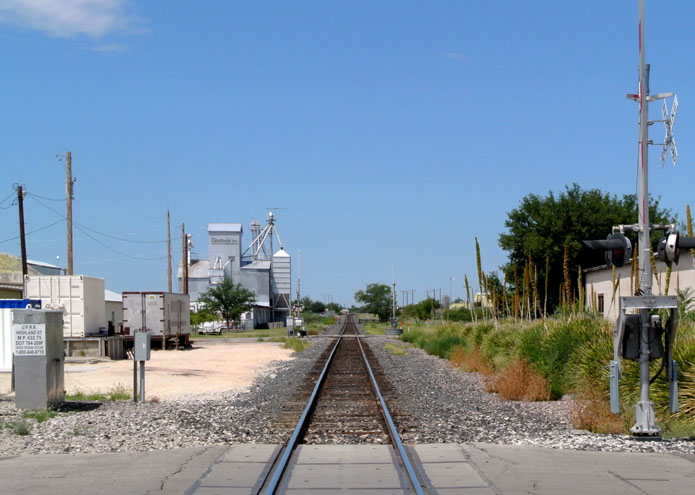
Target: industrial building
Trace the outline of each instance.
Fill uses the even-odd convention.
[[[198,309],[200,296],[226,278],[230,278],[234,284],[238,283],[255,294],[256,300],[253,309],[242,321],[243,328],[254,328],[283,325],[290,312],[291,286],[291,256],[284,250],[276,228],[274,215],[270,211],[264,228],[255,220],[250,223],[250,228],[252,239],[247,248],[243,250],[243,228],[241,223],[209,223],[207,227],[208,235],[208,259],[197,259],[189,254],[185,261],[188,265],[188,289],[192,309]],[[179,288],[184,289],[183,265],[179,264],[178,274]],[[275,241],[279,248],[274,252]]]

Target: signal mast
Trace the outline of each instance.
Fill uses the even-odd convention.
[[[627,94],[628,99],[639,103],[638,176],[638,224],[614,226],[607,239],[583,241],[590,248],[605,251],[607,265],[623,266],[632,255],[632,247],[629,239],[624,235],[627,230],[638,233],[639,264],[639,288],[634,296],[619,298],[619,314],[614,331],[614,358],[610,362],[610,395],[611,411],[616,414],[620,412],[619,395],[619,382],[621,375],[621,359],[638,360],[640,369],[640,399],[635,406],[635,423],[630,429],[635,436],[657,438],[661,431],[655,421],[654,405],[650,397],[650,384],[656,377],[650,379],[650,362],[661,358],[663,363],[659,373],[665,369],[669,388],[669,408],[671,412],[678,412],[677,364],[672,357],[673,344],[678,324],[678,296],[652,294],[652,269],[650,261],[652,253],[650,235],[652,230],[660,230],[666,233],[657,246],[658,258],[670,265],[678,262],[679,249],[695,247],[695,238],[681,238],[673,225],[651,225],[649,218],[648,166],[648,145],[658,145],[662,146],[661,161],[663,166],[668,150],[675,167],[678,155],[672,131],[678,106],[677,98],[672,92],[649,95],[649,66],[645,60],[644,0],[638,0],[639,16],[638,40],[639,44],[639,71],[638,94]],[[648,138],[649,126],[657,122],[664,122],[666,133],[663,143],[655,143]],[[648,103],[663,99],[662,120],[649,121]],[[667,309],[670,315],[666,322],[662,324],[661,315],[655,314],[658,309]],[[665,100],[672,97],[673,101],[670,114]]]

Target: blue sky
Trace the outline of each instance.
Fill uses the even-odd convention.
[[[413,1],[293,2],[66,0],[0,0],[0,140],[2,144],[0,200],[11,194],[18,181],[32,194],[57,200],[65,195],[65,165],[55,157],[71,149],[75,178],[75,221],[98,232],[136,241],[164,241],[167,208],[175,226],[185,222],[199,256],[207,253],[206,224],[215,221],[242,221],[247,232],[250,218],[264,219],[267,207],[276,207],[281,239],[292,256],[302,249],[302,295],[350,304],[355,291],[372,282],[390,283],[393,264],[398,291],[414,289],[417,300],[434,288],[447,292],[453,275],[453,297],[465,297],[464,274],[475,284],[474,235],[480,240],[485,271],[496,270],[507,258],[496,242],[507,214],[525,194],[554,192],[573,182],[619,195],[636,191],[637,106],[624,97],[637,89],[637,1],[517,1],[417,2]],[[652,92],[677,91],[680,104],[675,130],[680,156],[678,167],[660,167],[657,148],[651,151],[650,190],[683,219],[686,203],[695,204],[692,150],[694,65],[690,62],[695,4],[686,1],[646,2],[646,40]],[[75,230],[75,273],[105,278],[111,291],[166,289],[166,258],[165,244],[119,241],[88,230],[101,244]],[[59,222],[28,237],[28,257],[65,265],[65,224],[60,222],[65,203],[28,196],[25,205],[28,232]],[[18,235],[17,210],[0,208],[0,241]],[[0,251],[19,253],[18,240],[0,243]],[[649,136],[661,142],[664,129],[656,123]],[[651,118],[660,118],[660,106],[652,104]],[[174,240],[174,260],[179,261],[179,242]]]

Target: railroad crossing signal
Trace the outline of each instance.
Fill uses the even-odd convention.
[[[674,96],[674,100],[672,106],[671,111],[669,116],[668,108],[665,100],[663,101],[662,110],[663,122],[665,126],[665,136],[660,158],[663,167],[665,162],[666,154],[669,149],[671,154],[672,161],[675,167],[678,158],[678,154],[674,137],[673,136],[673,128],[678,107],[678,103],[677,96]]]
[[[604,251],[605,255],[605,261],[608,266],[612,266],[621,267],[627,263],[632,256],[632,246],[630,241],[623,233],[613,233],[608,235],[607,240],[586,240],[582,241],[584,245],[594,250],[600,251]]]

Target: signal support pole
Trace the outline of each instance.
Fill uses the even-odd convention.
[[[648,148],[651,143],[648,134],[650,125],[648,108],[649,102],[673,96],[673,93],[666,93],[650,96],[649,79],[650,68],[645,59],[645,29],[644,0],[638,0],[639,18],[639,83],[637,95],[628,95],[628,97],[637,101],[639,105],[638,176],[638,225],[637,223],[639,250],[639,295],[645,298],[652,297],[652,279],[653,275],[651,263],[652,249],[650,231],[663,226],[652,226],[649,217],[648,164]],[[645,303],[639,308],[640,322],[639,366],[640,370],[640,400],[635,406],[635,423],[630,429],[633,434],[641,436],[657,436],[661,431],[655,422],[654,406],[650,396],[650,330],[651,323],[650,310]],[[669,147],[675,164],[677,153],[671,130],[677,108],[677,99],[675,97],[670,119],[668,118],[665,103],[662,111],[667,132],[663,145],[662,162]]]
[[[638,97],[639,101],[638,202],[639,248],[641,252],[639,256],[639,289],[642,295],[648,296],[652,294],[652,280],[650,228],[649,215],[648,172],[648,102],[647,98],[649,94],[649,67],[645,61],[644,0],[638,0],[639,12],[639,76]],[[640,400],[635,406],[635,425],[630,429],[634,433],[644,435],[653,435],[658,434],[660,430],[654,420],[654,406],[650,399],[649,368],[649,309],[640,309],[640,319],[641,325],[640,336]]]

